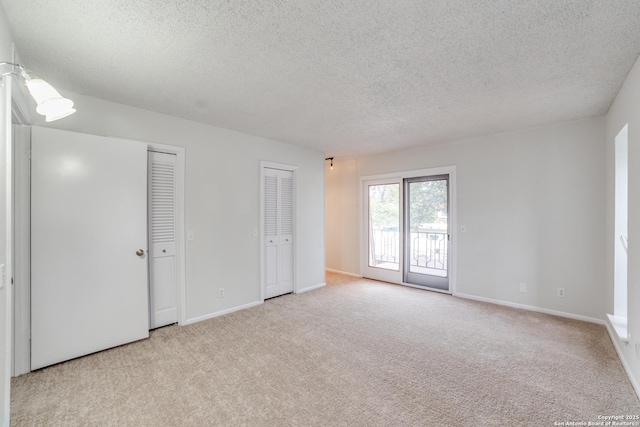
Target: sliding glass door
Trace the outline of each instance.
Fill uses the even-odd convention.
[[[424,287],[449,292],[449,285],[451,260],[450,239],[450,174],[439,174],[369,180],[363,180],[363,253],[367,255],[363,260],[362,269],[363,276],[378,280]]]
[[[448,267],[449,263],[449,230],[448,175],[433,176],[404,179],[405,220],[404,235],[405,246],[404,271],[404,282],[411,284],[429,287],[447,291],[449,287]]]

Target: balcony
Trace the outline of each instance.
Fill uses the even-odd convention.
[[[448,265],[448,241],[446,224],[425,224],[421,227],[412,229],[410,235],[409,272],[447,277]],[[397,228],[370,229],[369,254],[369,262],[372,267],[398,271],[400,259],[399,251],[400,245],[400,233]]]

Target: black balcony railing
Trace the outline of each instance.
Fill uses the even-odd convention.
[[[446,271],[448,258],[448,236],[446,230],[418,230],[411,230],[410,237],[410,266],[420,268],[440,270]],[[387,263],[391,263],[395,264],[399,263],[399,230],[392,228],[386,229],[371,229],[370,254],[371,265],[376,266]]]
[[[447,270],[447,255],[448,241],[447,232],[443,230],[432,230],[428,231],[411,231],[411,261],[409,265],[424,268],[440,270]]]

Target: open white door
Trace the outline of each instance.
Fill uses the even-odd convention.
[[[148,337],[149,328],[147,271],[147,146],[142,143],[44,128],[32,127],[32,187],[31,216],[32,236],[31,253],[32,277],[32,353],[31,368],[35,369]]]

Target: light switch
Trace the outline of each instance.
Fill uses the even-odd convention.
[[[254,228],[253,231],[253,235],[254,237],[258,237],[259,233],[257,228]]]
[[[192,231],[188,231],[188,233],[187,240],[189,241],[193,241],[194,239],[194,232]]]

